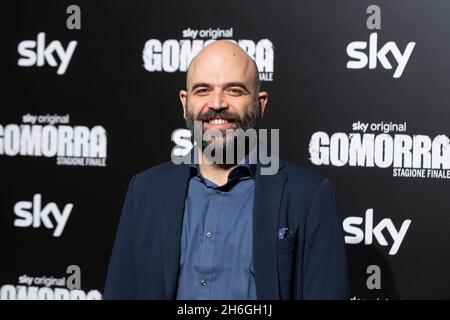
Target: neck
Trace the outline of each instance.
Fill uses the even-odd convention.
[[[222,186],[226,184],[228,180],[228,176],[231,171],[239,165],[237,164],[217,164],[213,163],[211,164],[207,163],[205,157],[199,149],[198,158],[200,159],[199,164],[199,170],[201,175],[214,183],[219,186]]]

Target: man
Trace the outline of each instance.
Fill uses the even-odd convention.
[[[346,255],[341,222],[336,208],[333,189],[329,181],[299,166],[280,159],[278,172],[273,175],[262,175],[260,162],[256,165],[249,163],[248,156],[231,164],[221,164],[202,161],[197,165],[166,163],[138,174],[131,181],[124,205],[109,267],[104,295],[105,299],[342,299],[348,298]],[[191,62],[187,75],[187,91],[181,89],[180,96],[188,128],[192,129],[194,121],[201,121],[204,130],[215,129],[225,133],[227,129],[245,129],[254,128],[258,119],[263,116],[268,97],[267,92],[259,92],[258,71],[254,62],[239,46],[229,41],[221,40],[206,46]],[[203,152],[212,140],[199,147],[198,159],[208,160]],[[225,135],[220,143],[228,146],[233,139]]]

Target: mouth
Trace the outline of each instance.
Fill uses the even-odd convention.
[[[225,129],[230,128],[233,126],[234,122],[233,120],[223,119],[225,118],[213,117],[215,118],[211,118],[205,121],[203,121],[204,125],[209,129]]]

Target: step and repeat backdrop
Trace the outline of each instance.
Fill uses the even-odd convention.
[[[101,299],[109,260],[122,204],[130,178],[136,173],[170,159],[172,131],[185,126],[177,91],[185,87],[186,70],[191,59],[203,46],[217,39],[233,39],[254,58],[258,66],[263,90],[269,91],[269,103],[260,127],[280,129],[280,152],[283,157],[328,177],[334,184],[347,246],[352,299],[450,299],[450,0],[423,0],[231,1],[19,1],[4,3],[2,51],[2,101],[0,111],[0,299]]]

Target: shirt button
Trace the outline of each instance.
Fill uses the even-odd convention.
[[[206,234],[207,238],[211,238],[212,237],[212,233],[211,232],[207,232]]]
[[[202,280],[201,279],[201,284],[202,286],[206,286],[206,281]]]

